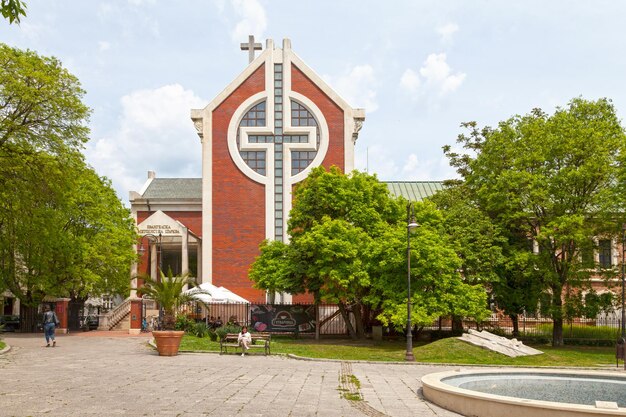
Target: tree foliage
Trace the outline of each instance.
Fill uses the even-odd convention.
[[[512,256],[515,264],[509,264],[509,272],[516,270],[521,274],[510,277],[520,285],[525,279],[533,279],[533,284],[550,296],[547,309],[554,320],[553,344],[562,345],[562,326],[570,289],[575,288],[584,290],[589,284],[591,270],[582,263],[581,251],[594,237],[614,234],[623,212],[623,188],[620,183],[622,179],[625,135],[611,102],[605,99],[593,101],[575,98],[564,108],[559,108],[552,116],[538,109],[525,116],[516,116],[500,123],[497,128],[478,128],[474,122],[464,124],[470,133],[460,135],[458,140],[469,152],[465,154],[454,153],[451,147],[445,147],[444,151],[465,181],[466,186],[483,212],[509,234],[522,240],[532,240],[538,244],[539,251],[533,259],[532,268],[527,265],[528,259]],[[540,274],[530,273],[536,267]]]
[[[352,336],[356,338],[363,336],[366,310],[376,311],[377,318],[387,324],[400,328],[406,325],[407,285],[407,266],[405,200],[392,198],[385,184],[379,183],[376,177],[355,171],[345,176],[336,166],[328,170],[320,167],[313,170],[305,181],[296,188],[289,223],[290,243],[264,242],[261,246],[261,254],[251,267],[250,276],[261,289],[294,293],[310,292],[316,300],[337,304]],[[416,323],[424,324],[431,323],[437,316],[454,313],[481,316],[485,311],[485,293],[481,288],[463,283],[458,272],[458,259],[441,230],[441,215],[432,204],[416,203],[416,217],[422,226],[417,236],[413,237],[411,278],[415,283],[411,296]],[[351,325],[350,314],[354,315],[356,328]]]
[[[106,291],[121,292],[128,288],[130,264],[135,258],[132,248],[136,235],[132,218],[115,194],[108,180],[99,176],[84,161],[81,150],[88,137],[87,118],[90,110],[81,102],[84,93],[77,79],[66,71],[55,58],[40,57],[35,53],[0,45],[0,171],[0,290],[9,289],[25,307],[35,307],[46,296],[59,296],[83,299]]]
[[[20,23],[21,17],[26,17],[26,3],[21,0],[0,0],[0,12],[4,18],[8,20],[10,24],[15,23]]]

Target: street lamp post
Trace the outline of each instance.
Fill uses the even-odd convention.
[[[411,201],[407,205],[407,337],[407,342],[405,360],[408,361],[416,361],[413,354],[412,335],[411,308],[411,272],[410,259],[411,255],[410,248],[410,239],[411,231],[419,226],[413,219],[413,206]]]

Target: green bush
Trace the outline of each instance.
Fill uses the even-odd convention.
[[[224,339],[225,335],[229,333],[238,333],[242,330],[240,326],[232,325],[227,325],[219,328],[215,330],[216,334],[218,335],[220,340]]]
[[[215,330],[211,329],[208,329],[208,335],[210,339],[210,340],[214,342],[218,340],[218,335]]]
[[[195,323],[196,322],[183,315],[180,315],[176,317],[175,328],[177,330],[181,331],[181,330],[186,332],[187,333],[194,333]]]
[[[207,336],[208,330],[208,328],[205,323],[201,322],[197,322],[193,327],[191,333],[200,338]]]

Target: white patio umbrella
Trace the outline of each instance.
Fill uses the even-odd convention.
[[[199,301],[206,303],[222,303],[226,304],[231,303],[249,303],[249,301],[227,289],[224,287],[218,287],[209,283],[204,283],[185,292],[190,294]]]

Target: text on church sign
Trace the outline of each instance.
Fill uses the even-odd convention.
[[[157,224],[153,225],[146,225],[144,229],[139,229],[139,234],[144,235],[149,234],[158,235],[159,233],[163,235],[180,235],[181,233],[179,229],[174,229],[169,225],[160,225]]]

